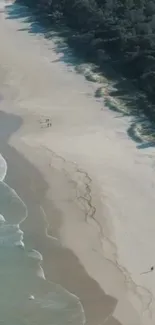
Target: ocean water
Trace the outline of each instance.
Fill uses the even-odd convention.
[[[85,315],[81,304],[78,298],[63,288],[58,284],[53,283],[45,279],[44,272],[41,265],[43,257],[40,253],[33,249],[27,250],[24,240],[24,234],[22,230],[22,223],[29,213],[25,204],[14,190],[5,183],[5,178],[7,171],[7,164],[4,158],[0,154],[0,324],[13,325],[33,325],[38,324],[51,325],[69,325],[67,324],[81,325],[85,323]]]

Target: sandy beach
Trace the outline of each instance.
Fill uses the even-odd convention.
[[[154,251],[155,245],[155,220],[154,216],[155,206],[154,194],[155,182],[155,156],[153,147],[139,149],[136,143],[128,135],[127,131],[131,122],[131,117],[123,117],[104,106],[102,100],[96,100],[94,96],[97,84],[88,82],[82,75],[76,73],[73,67],[63,63],[63,54],[57,53],[55,43],[50,39],[45,39],[41,32],[31,32],[31,23],[17,16],[19,8],[16,4],[9,10],[4,2],[0,2],[1,6],[0,21],[0,37],[1,41],[0,60],[0,144],[1,152],[9,166],[6,182],[18,192],[28,208],[29,214],[22,226],[26,243],[33,243],[34,248],[42,253],[45,276],[50,280],[61,285],[80,299],[88,325],[152,325],[155,321],[155,271],[146,273],[155,263]]]

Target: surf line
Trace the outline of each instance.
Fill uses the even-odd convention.
[[[47,237],[48,237],[54,240],[58,241],[58,238],[57,238],[53,236],[48,234],[48,230],[50,226],[49,222],[48,222],[46,213],[45,212],[43,207],[41,206],[40,205],[40,209],[41,211],[43,216],[46,223],[45,233]]]

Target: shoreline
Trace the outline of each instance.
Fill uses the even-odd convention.
[[[154,317],[154,292],[151,286],[153,279],[141,277],[140,273],[152,265],[153,250],[148,254],[154,242],[153,236],[154,218],[154,202],[153,191],[154,183],[152,162],[154,153],[151,147],[149,152],[139,151],[125,133],[129,118],[116,118],[116,114],[106,109],[102,104],[87,96],[88,93],[92,94],[93,87],[83,77],[68,71],[65,65],[59,62],[52,63],[58,56],[52,48],[52,41],[48,41],[39,36],[31,36],[25,31],[19,31],[23,25],[22,21],[7,21],[2,14],[0,35],[2,39],[3,50],[0,54],[0,67],[6,67],[5,80],[1,77],[3,100],[0,108],[5,112],[11,112],[23,119],[24,123],[20,130],[13,134],[9,141],[9,145],[16,150],[16,154],[11,154],[10,159],[16,168],[16,172],[12,174],[12,182],[23,191],[24,200],[31,202],[31,195],[35,196],[32,205],[36,206],[39,214],[41,204],[48,217],[52,235],[59,237],[63,249],[61,255],[58,247],[54,257],[61,271],[58,275],[58,270],[50,267],[52,246],[43,252],[43,257],[49,268],[45,271],[55,277],[56,282],[62,281],[64,287],[74,288],[75,292],[79,297],[88,313],[90,318],[89,324],[95,325],[92,318],[99,314],[102,319],[95,322],[103,321],[102,312],[106,315],[108,307],[103,311],[103,299],[112,299],[113,310],[105,319],[104,324],[142,325],[146,323],[152,325]],[[96,209],[95,220],[89,218],[85,220],[90,194]],[[53,124],[50,128],[42,128],[46,118],[50,118]],[[73,275],[68,278],[70,271],[70,265],[65,265],[65,258],[70,260],[71,266],[74,270]],[[47,190],[44,205],[40,195],[42,191]],[[16,161],[17,152],[22,156],[22,164]],[[46,188],[38,181],[37,169]],[[37,231],[35,221],[33,227],[33,236]],[[53,213],[56,217],[50,217],[52,205]],[[29,171],[34,168],[34,174],[29,175]],[[14,178],[21,167],[21,174]],[[150,213],[148,221],[146,213],[149,209]],[[24,174],[24,165],[27,172],[28,178]],[[99,232],[98,225],[102,230],[102,237]],[[36,245],[40,245],[35,235]],[[22,55],[19,54],[19,48],[22,48]],[[91,299],[95,291],[96,296]],[[11,165],[8,170],[14,169]],[[23,164],[25,158],[27,162]],[[146,229],[147,224],[150,228]]]
[[[79,260],[76,256],[80,256],[78,250],[76,251],[75,247],[71,249],[71,245],[73,241],[67,243],[67,237],[70,239],[69,233],[75,230],[78,225],[78,219],[83,219],[82,226],[80,224],[80,232],[84,227],[83,231],[90,243],[94,236],[98,238],[98,230],[92,220],[87,223],[82,212],[80,207],[76,210],[76,205],[73,209],[75,216],[73,224],[69,221],[70,225],[64,222],[68,209],[64,203],[65,213],[58,209],[57,202],[54,208],[55,201],[51,200],[51,191],[56,186],[56,179],[64,191],[63,192],[73,190],[66,187],[64,183],[64,168],[58,167],[58,176],[56,167],[44,170],[43,167],[48,168],[49,162],[49,157],[43,158],[45,154],[44,150],[36,147],[35,151],[23,143],[20,138],[17,131],[17,136],[14,132],[15,142],[13,139],[13,146],[6,150],[6,146],[3,147],[2,152],[9,162],[11,161],[6,179],[6,183],[13,187],[20,195],[27,206],[30,216],[39,214],[41,206],[50,215],[53,210],[56,217],[48,217],[49,227],[51,230],[49,239],[47,236],[45,227],[43,214],[36,229],[36,223],[32,217],[31,224],[28,218],[23,222],[21,227],[24,232],[26,239],[26,243],[31,245],[43,255],[43,268],[47,279],[53,282],[58,283],[72,293],[78,296],[83,306],[87,320],[86,324],[93,325],[107,319],[107,324],[112,323],[117,325],[122,324],[113,315],[115,315],[115,311],[118,307],[118,319],[123,316],[124,320],[123,324],[138,324],[138,317],[130,302],[126,300],[127,288],[124,282],[124,276],[121,272],[111,260],[104,257],[103,253],[97,242],[97,249],[100,257],[96,261],[95,273],[101,262],[101,269],[104,270],[104,276],[97,281],[93,279],[92,266],[96,258],[92,253],[93,260],[90,266],[85,255]],[[42,187],[44,193],[44,186],[42,183],[46,185],[47,196],[42,193],[39,198],[38,195]],[[90,235],[86,228],[92,226],[95,233],[91,231]],[[108,291],[114,293],[114,297],[104,292],[104,288]],[[84,262],[88,263],[87,272],[83,269]],[[70,268],[70,264],[75,272],[71,277]],[[49,177],[54,180],[54,186],[49,182]],[[24,171],[23,175],[19,175],[19,169]],[[41,177],[41,184],[38,186],[38,179]],[[69,263],[66,271],[66,265],[65,258]],[[132,318],[128,313],[132,309]],[[19,133],[23,132],[22,125],[19,131]],[[33,172],[27,177],[32,167]],[[127,315],[122,313],[123,307]],[[29,178],[33,185],[29,185]],[[40,176],[34,176],[39,172]],[[16,152],[10,154],[9,151]],[[53,267],[54,260],[56,265]],[[28,161],[25,157],[29,157]],[[72,178],[71,182],[75,182]],[[29,234],[31,228],[32,233]],[[75,231],[72,235],[75,236]],[[119,301],[116,300],[119,296]]]
[[[112,317],[111,315],[117,303],[116,299],[105,294],[98,284],[88,275],[74,253],[68,248],[63,247],[60,237],[55,242],[55,234],[58,235],[62,221],[53,220],[50,216],[49,222],[52,222],[52,232],[48,238],[45,229],[45,224],[41,212],[39,215],[40,204],[43,204],[45,209],[51,214],[54,211],[59,219],[63,219],[56,210],[56,208],[53,209],[53,205],[46,197],[44,193],[48,190],[47,184],[37,168],[29,162],[15,149],[5,142],[1,142],[0,145],[2,153],[8,163],[8,170],[5,182],[19,193],[28,210],[28,217],[21,223],[21,228],[24,232],[24,241],[26,245],[26,250],[32,249],[32,247],[43,255],[43,260],[42,264],[47,280],[59,284],[68,291],[78,296],[83,306],[86,316],[86,324],[96,324],[110,317],[110,321],[117,325],[121,324]],[[4,129],[7,129],[8,122],[11,125],[10,121],[4,123],[3,124]],[[33,184],[32,188],[29,184],[30,180]],[[25,145],[24,150],[27,149]],[[38,187],[39,191],[35,189]],[[65,260],[67,260],[67,266]],[[52,172],[54,175],[55,171]]]

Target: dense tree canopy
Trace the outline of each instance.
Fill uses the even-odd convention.
[[[117,59],[124,74],[134,81],[147,95],[153,103],[155,100],[155,0],[33,0],[33,6],[40,6],[53,20],[65,20],[66,24],[74,30],[73,36],[70,39],[70,43],[82,51],[84,55],[98,63],[101,67],[105,60],[105,51],[113,58]],[[32,5],[32,0],[24,0],[24,2]]]

